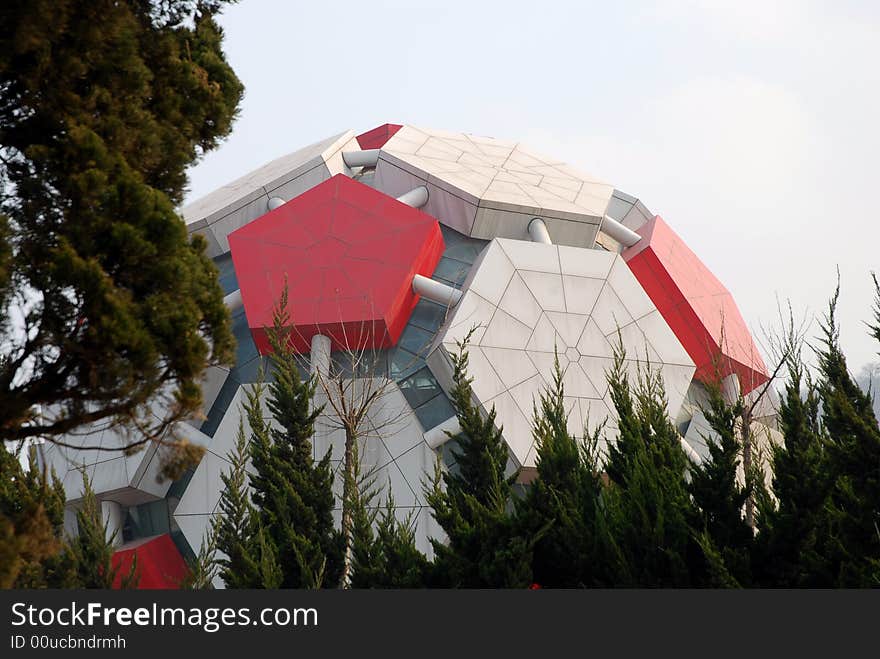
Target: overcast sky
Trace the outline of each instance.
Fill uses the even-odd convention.
[[[869,272],[880,269],[880,213],[875,199],[880,183],[880,2],[693,0],[661,2],[447,1],[429,2],[242,0],[223,15],[228,59],[247,88],[240,117],[229,140],[192,169],[190,201],[276,157],[350,128],[360,132],[385,122],[405,123],[519,140],[539,151],[557,156],[643,200],[653,212],[662,215],[729,288],[754,333],[777,320],[777,300],[790,300],[799,315],[822,313],[840,268],[842,340],[852,371],[877,358],[879,347],[865,332],[874,295]]]

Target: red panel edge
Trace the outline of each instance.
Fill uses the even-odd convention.
[[[356,139],[361,149],[365,150],[370,149],[379,149],[383,147],[402,127],[402,125],[387,123],[356,136]]]

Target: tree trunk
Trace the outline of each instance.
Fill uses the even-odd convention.
[[[339,587],[345,589],[350,587],[351,567],[353,558],[352,553],[351,504],[353,488],[358,487],[354,477],[356,453],[355,449],[356,433],[346,427],[345,453],[344,458],[344,473],[341,529],[343,534],[344,543],[343,558],[343,565]]]
[[[747,488],[752,482],[752,451],[751,428],[751,415],[750,411],[747,407],[743,407],[743,411],[741,417],[742,423],[741,434],[743,457],[744,481]],[[746,521],[750,528],[754,530],[755,524],[755,504],[753,492],[750,492],[745,504],[745,513]]]

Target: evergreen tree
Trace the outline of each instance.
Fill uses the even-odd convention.
[[[560,588],[606,586],[613,584],[615,554],[612,541],[609,537],[601,502],[603,488],[598,442],[604,423],[581,442],[569,433],[564,402],[563,372],[556,357],[553,384],[542,396],[534,411],[534,432],[537,448],[537,475],[517,509],[526,534],[539,538],[535,544],[533,563],[534,580],[543,587]]]
[[[0,226],[0,439],[51,438],[98,419],[128,423],[154,437],[174,421],[200,408],[200,378],[207,365],[232,360],[233,339],[215,266],[205,254],[205,239],[190,238],[175,208],[184,196],[187,168],[228,134],[242,94],[242,86],[223,57],[221,31],[214,18],[223,3],[216,0],[5,0],[0,12]],[[160,395],[168,412],[160,422],[149,413],[150,402]]]
[[[70,558],[62,553],[64,546],[63,529],[65,498],[64,489],[54,473],[48,474],[37,466],[36,449],[31,447],[29,469],[24,469],[17,454],[0,445],[0,588],[12,588],[70,587],[75,586]]]
[[[632,393],[626,372],[623,349],[617,346],[614,365],[608,376],[612,400],[618,412],[619,439],[610,447],[606,469],[611,481],[603,500],[610,530],[621,558],[618,562],[622,572],[616,577],[617,585],[649,587],[692,587],[709,584],[707,557],[698,540],[699,514],[688,492],[686,480],[687,459],[681,447],[678,433],[668,417],[665,394],[659,373],[649,369],[642,373],[636,390]]]
[[[496,428],[496,415],[494,407],[484,417],[480,409],[474,404],[471,386],[472,379],[467,375],[469,335],[458,344],[459,353],[452,356],[454,370],[451,397],[462,431],[458,438],[459,448],[452,453],[457,463],[455,469],[442,474],[438,462],[432,486],[425,494],[436,520],[446,534],[449,542],[432,539],[435,555],[433,580],[437,585],[451,587],[525,587],[532,583],[531,561],[533,541],[520,535],[513,511],[513,488],[515,476],[505,477],[508,454],[500,428]]]
[[[276,589],[281,588],[283,581],[284,575],[278,560],[278,553],[271,541],[267,539],[267,534],[261,526],[257,531],[256,542],[256,546],[259,558],[258,569],[259,587],[266,589]]]
[[[718,383],[708,383],[709,405],[702,411],[717,437],[704,436],[709,452],[708,459],[691,463],[688,489],[700,511],[703,524],[700,544],[710,558],[711,571],[716,575],[716,584],[727,586],[748,586],[751,582],[751,553],[755,537],[742,512],[751,494],[751,485],[739,485],[737,478],[741,447],[737,437],[737,420],[741,417],[743,404],[741,399],[732,404],[726,403]]]
[[[258,521],[248,493],[246,466],[249,455],[243,420],[240,420],[235,447],[227,456],[232,468],[225,474],[220,474],[224,486],[219,503],[219,515],[214,518],[212,529],[216,548],[224,555],[217,559],[219,574],[228,589],[262,587],[260,572],[261,548],[258,544]]]
[[[880,428],[874,414],[870,395],[860,389],[848,371],[845,358],[839,347],[839,333],[835,318],[839,287],[830,301],[828,313],[823,324],[823,343],[818,355],[820,374],[819,392],[822,408],[822,420],[826,433],[825,470],[830,477],[828,506],[831,530],[828,536],[828,553],[832,560],[835,584],[840,587],[880,587]]]
[[[828,497],[829,481],[824,458],[826,443],[820,421],[820,401],[814,384],[805,369],[798,351],[792,343],[787,350],[788,379],[779,411],[779,425],[784,438],[784,445],[772,447],[771,463],[773,472],[772,489],[775,501],[768,497],[759,497],[758,536],[753,570],[757,582],[764,586],[779,587],[829,587],[833,585],[833,576],[824,545],[829,532],[826,504]]]
[[[350,507],[352,514],[352,569],[350,586],[354,588],[414,588],[425,587],[428,568],[427,558],[416,548],[414,521],[411,512],[403,522],[397,519],[393,497],[390,491],[381,514],[372,505],[380,492],[374,487],[375,480],[371,475],[361,476],[359,462],[355,451],[355,472],[351,477],[357,481],[348,489],[351,494]]]
[[[213,580],[218,571],[218,560],[216,554],[217,549],[216,540],[216,524],[211,524],[204,535],[197,555],[189,563],[189,572],[181,584],[181,589],[193,590],[213,589]]]
[[[69,552],[74,561],[76,573],[76,587],[81,588],[99,589],[122,588],[136,588],[139,577],[137,561],[135,556],[128,573],[121,573],[112,564],[116,532],[108,533],[108,525],[104,522],[100,504],[95,495],[88,478],[83,471],[83,495],[80,508],[77,512],[78,535],[69,542]]]
[[[342,564],[342,536],[334,527],[332,512],[334,507],[333,480],[329,453],[316,463],[313,458],[311,438],[314,433],[314,424],[323,409],[312,405],[316,382],[302,379],[289,335],[289,315],[287,309],[287,290],[286,285],[274,313],[274,325],[268,332],[272,352],[271,357],[273,380],[268,387],[268,408],[276,424],[271,428],[264,418],[260,387],[249,393],[245,408],[252,434],[251,449],[253,502],[259,512],[259,522],[265,533],[267,544],[272,545],[283,573],[281,588],[332,587],[338,585]]]

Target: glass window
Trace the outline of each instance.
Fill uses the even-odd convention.
[[[452,405],[444,394],[440,394],[421,406],[415,409],[415,413],[423,428],[430,429],[455,415]]]
[[[407,325],[399,339],[398,346],[417,356],[424,357],[431,342],[434,337],[434,333],[425,330],[412,325]]]
[[[464,282],[470,269],[470,265],[444,256],[440,259],[433,275],[434,278],[442,280],[454,285],[459,286]]]
[[[436,380],[427,368],[422,368],[411,376],[399,382],[399,386],[404,396],[411,407],[415,409],[431,399],[441,393],[440,387]]]
[[[243,364],[249,361],[258,355],[257,349],[251,335],[245,315],[243,312],[235,315],[232,320],[232,330],[237,343],[236,358],[236,364]]]
[[[443,253],[444,257],[460,261],[469,265],[473,264],[479,254],[482,250],[484,246],[483,242],[469,242],[471,241],[449,246]]]
[[[425,360],[399,347],[393,353],[390,362],[390,378],[397,380],[404,378],[424,366]]]
[[[409,321],[412,324],[422,329],[435,333],[442,324],[446,318],[447,312],[447,307],[422,298],[414,309]]]
[[[237,290],[239,287],[230,251],[213,259],[213,261],[219,272],[219,282],[225,295]]]

